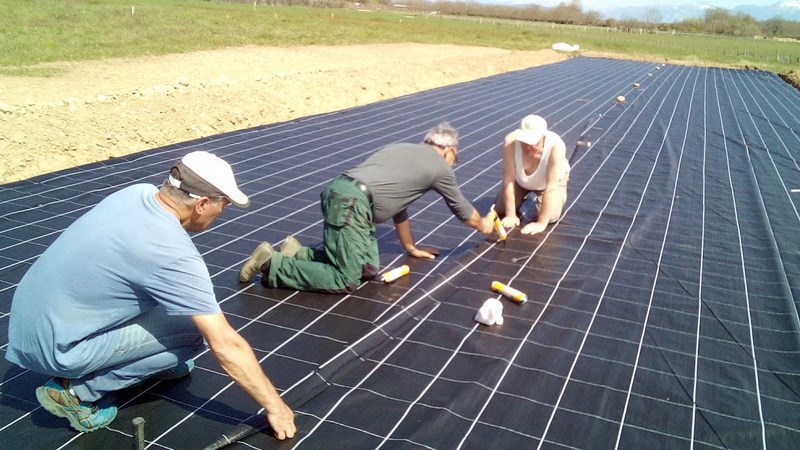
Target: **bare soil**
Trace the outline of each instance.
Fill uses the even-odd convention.
[[[0,77],[0,184],[21,180],[62,169],[211,135],[347,108],[447,85],[563,60],[569,56],[551,50],[517,51],[478,47],[413,44],[389,44],[360,46],[280,48],[248,47],[151,57],[50,64],[64,71],[60,75],[48,78],[18,77]]]

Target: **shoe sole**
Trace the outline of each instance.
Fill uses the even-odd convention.
[[[52,414],[58,417],[66,418],[74,429],[80,432],[93,432],[105,427],[113,421],[113,418],[108,424],[92,428],[87,428],[75,421],[71,415],[67,414],[62,410],[63,406],[53,401],[46,392],[46,388],[43,386],[39,386],[36,390],[35,394],[38,401],[43,408]]]
[[[250,282],[255,274],[258,273],[261,265],[270,260],[274,251],[269,243],[263,242],[254,250],[250,257],[245,263],[239,273],[239,281],[243,283]],[[263,260],[263,262],[259,263],[257,262]]]

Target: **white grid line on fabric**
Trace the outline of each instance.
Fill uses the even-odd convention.
[[[374,395],[401,403],[412,404],[418,404],[424,407],[444,411],[453,416],[466,421],[470,419],[448,408],[427,404],[423,402],[414,402],[391,396],[368,388],[338,383],[333,384],[344,389],[351,389],[370,393]],[[445,377],[416,370],[410,367],[402,366],[387,362],[383,364],[399,370],[412,372],[458,384],[469,384],[478,386],[488,391],[492,387],[473,381],[468,381]],[[687,409],[693,406],[685,403],[680,403],[638,393],[633,391],[632,396],[644,399],[648,399],[659,403],[663,403]],[[522,401],[551,406],[543,402],[516,394],[498,390],[497,395],[513,397]],[[612,423],[619,423],[619,420],[613,420],[574,409],[560,408],[574,413],[600,419]],[[578,383],[605,388],[622,393],[624,390],[576,379]],[[655,429],[641,427],[634,424],[628,424],[625,426],[661,433]],[[481,425],[505,429],[509,429],[487,422],[481,421]],[[682,440],[690,441],[686,437],[669,433],[662,433]],[[350,428],[376,436],[376,434],[354,427]],[[524,436],[538,439],[538,437],[514,431],[516,433]],[[755,395],[754,391],[746,391],[742,393]],[[741,419],[740,417],[729,415],[730,418]],[[736,389],[716,384],[715,385],[735,390]],[[786,428],[791,431],[798,431],[794,429]],[[546,440],[552,444],[553,441]],[[370,360],[376,362],[380,361]]]
[[[659,257],[649,298],[647,312],[644,319],[634,366],[631,375],[625,404],[620,421],[615,448],[619,448],[623,430],[626,421],[629,402],[636,377],[636,372],[639,365],[642,347],[644,342],[651,312],[651,307],[654,301],[661,263],[669,232],[677,189],[679,181],[681,164],[682,162],[688,134],[688,124],[691,114],[687,118],[687,123],[684,127],[684,135],[678,162],[678,170],[676,175],[669,207],[669,214],[661,242]],[[676,102],[660,147],[654,159],[655,163],[652,168],[648,182],[645,187],[631,225],[635,222],[644,199],[644,194],[650,185],[650,181],[657,166],[658,159],[666,143],[668,133],[671,128],[679,102]],[[688,77],[686,77],[678,95],[680,97],[685,89]],[[692,93],[689,106],[690,112],[694,97]],[[694,85],[692,91],[696,90],[697,82],[697,77],[695,77]]]
[[[579,193],[567,209],[565,213],[568,213],[571,209],[577,202],[580,197],[588,188],[589,184],[593,178],[600,170],[610,158],[614,151],[618,146],[618,145],[614,145],[612,149],[603,161],[603,163],[597,168],[592,176],[589,181]],[[584,238],[580,248],[571,262],[569,266],[565,272],[563,277],[559,281],[559,285],[566,276],[566,274],[576,259],[578,254],[584,246],[586,241],[591,233],[592,230],[597,226],[600,216],[598,216],[594,223],[590,228],[589,232]],[[469,430],[459,444],[459,448],[464,445],[469,434],[474,427],[475,423],[479,420],[483,412],[486,408],[491,400],[491,395],[475,419],[475,422],[471,425]],[[544,307],[534,323],[529,329],[526,336],[530,335],[544,313],[544,312],[551,302],[555,293],[555,289],[546,302]],[[518,355],[522,348],[521,344],[514,353],[512,360]],[[558,222],[547,234],[545,238],[549,236],[555,229],[559,224]],[[496,385],[499,386],[508,369],[507,368]],[[647,103],[649,103],[655,97],[651,96]],[[606,204],[607,205],[610,201],[611,195],[609,195],[609,199]],[[609,128],[609,129],[613,127],[613,123]],[[643,110],[638,113],[641,115]],[[621,119],[618,116],[617,120]],[[605,133],[601,137],[602,137]]]
[[[790,187],[786,186],[786,182],[781,174],[756,122],[737,84],[733,84],[740,98],[752,125],[751,129],[754,129],[758,136],[762,147],[766,152],[778,178],[781,182],[785,194],[788,201],[787,202],[794,212],[796,218],[800,221],[800,214],[791,198]],[[765,212],[764,216],[771,234],[768,237],[773,250],[780,255],[781,253],[775,238],[775,229],[770,220],[761,190],[758,188],[757,192],[761,209]],[[796,162],[789,152],[787,147],[771,123],[768,122],[774,134],[780,141],[786,151],[787,155],[793,161],[796,168],[800,170]],[[786,287],[790,286],[785,265],[781,265],[780,280]],[[748,90],[752,101],[748,104],[757,106],[762,116],[764,112],[759,103]],[[797,310],[794,301],[790,303],[794,306],[797,322],[800,323],[800,315]],[[744,133],[741,127],[739,129],[740,135],[744,142]],[[757,177],[751,166],[751,171],[755,180]],[[749,160],[750,148],[747,145],[748,155]],[[785,255],[786,257],[791,258],[791,255]],[[739,78],[741,82],[741,74]],[[779,257],[778,260],[783,261]]]
[[[624,250],[624,246],[620,246],[620,250],[615,257],[611,270],[605,286],[600,294],[595,311],[581,343],[578,352],[573,360],[571,368],[554,407],[544,431],[538,448],[542,448],[541,447],[547,438],[547,435],[567,386],[569,383],[569,379],[574,369],[595,319],[597,313],[610,283],[614,272]],[[595,226],[602,216],[603,213],[610,203],[614,195],[632,164],[634,158],[640,149],[643,141],[640,141],[640,143],[633,152],[616,184],[608,196],[608,199],[602,209],[595,222]],[[629,235],[638,215],[638,212],[641,207],[644,195],[642,195],[629,227],[624,236],[623,242],[627,240]],[[645,135],[646,137],[655,122],[655,115],[647,127]],[[653,162],[653,166],[648,179],[648,183],[653,174],[658,158],[656,157]],[[668,91],[676,84],[678,79],[676,76]],[[659,110],[663,105],[668,97],[664,95]],[[635,122],[631,122],[631,128],[633,127]],[[627,409],[627,401],[625,407]]]
[[[737,206],[736,197],[730,166],[729,151],[727,140],[723,141],[725,150],[726,160],[728,164],[727,168],[728,180],[731,187],[731,197],[733,201],[733,216],[737,230],[737,235],[740,251],[740,257],[742,278],[744,285],[744,297],[748,312],[748,323],[751,328],[749,334],[755,384],[758,393],[757,398],[758,409],[760,421],[762,448],[766,449],[766,431],[760,395],[760,385],[758,373],[758,364],[753,346],[754,342],[752,331],[752,320],[750,312],[750,296],[748,287],[747,270],[744,252],[742,249],[742,233],[739,222],[739,214]],[[733,110],[734,116],[738,128],[742,137],[742,142],[746,142],[741,132],[741,128],[734,108]],[[730,103],[730,95],[724,78],[721,79]],[[724,135],[725,125],[724,120],[720,120]],[[717,88],[716,77],[715,79],[715,92]],[[719,95],[717,94],[718,107],[719,105]]]

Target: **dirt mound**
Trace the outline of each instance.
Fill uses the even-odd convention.
[[[526,52],[477,47],[412,44],[389,44],[361,46],[283,48],[246,47],[154,57],[52,64],[64,73],[52,78],[2,77],[0,84],[0,157],[5,162],[0,169],[0,183],[6,183],[62,169],[211,135],[362,105],[415,92],[566,59],[565,55],[549,50]]]

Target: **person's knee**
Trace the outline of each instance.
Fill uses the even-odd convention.
[[[564,206],[566,202],[566,195],[564,199],[564,200],[558,209],[554,213],[553,217],[551,218],[549,223],[552,224],[556,222],[562,218],[564,213]]]
[[[353,294],[358,288],[360,284],[348,283],[342,288],[338,288],[324,289],[320,290],[325,293],[332,294]]]
[[[370,281],[375,279],[379,272],[379,268],[374,266],[371,264],[365,264],[362,268],[361,281]]]
[[[339,283],[343,288],[345,292],[351,294],[355,292],[358,288],[361,282],[362,277],[363,273],[363,267],[359,267],[358,270],[349,270],[343,273],[340,273]]]
[[[189,347],[191,351],[198,352],[199,352],[206,349],[207,344],[205,340],[198,330],[197,336],[194,342],[191,343]]]

